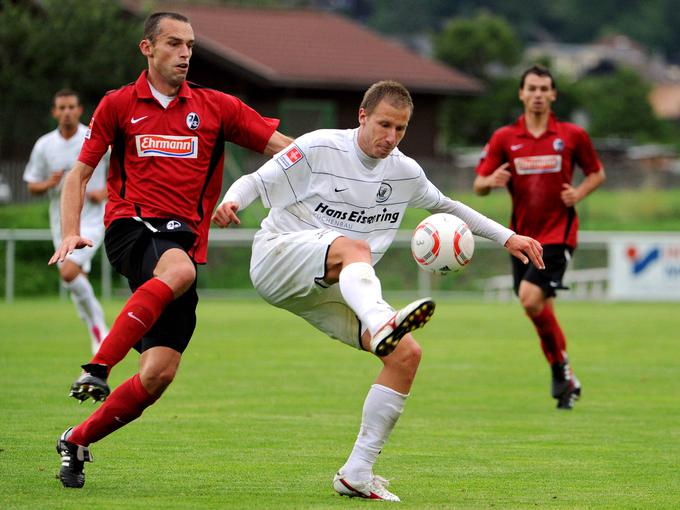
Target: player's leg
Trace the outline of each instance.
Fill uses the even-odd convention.
[[[351,453],[345,464],[340,469],[334,478],[333,485],[336,491],[344,495],[399,501],[398,497],[387,490],[383,479],[374,475],[373,466],[393,429],[402,413],[421,359],[421,348],[410,334],[406,334],[397,347],[390,355],[380,358],[383,363],[383,368],[367,394],[364,404],[360,429]],[[365,333],[362,337],[362,343],[365,349],[370,349],[371,336]]]
[[[109,258],[116,269],[128,279],[133,293],[117,317],[108,335],[91,361],[83,366],[84,372],[73,384],[70,395],[79,400],[84,400],[90,397],[96,400],[103,400],[109,394],[106,379],[110,371],[151,328],[169,304],[193,285],[196,275],[195,266],[181,245],[172,238],[150,236],[144,226],[132,221],[115,225],[107,231],[106,244]]]
[[[564,289],[562,280],[570,254],[563,246],[545,246],[544,259],[546,263],[546,270],[540,271],[531,266],[524,271],[517,287],[517,293],[521,304],[526,314],[533,323],[540,340],[544,355],[551,368],[552,374],[551,395],[558,400],[557,408],[566,409],[571,409],[575,400],[579,397],[581,392],[580,383],[573,373],[568,361],[565,335],[557,319],[553,306],[556,293],[556,289]]]
[[[173,380],[176,374],[182,354],[189,342],[196,325],[196,309],[198,298],[195,284],[169,305],[144,337],[135,347],[141,352],[140,365],[140,372],[117,387],[99,408],[84,422],[72,429],[68,429],[58,441],[57,447],[62,459],[60,478],[65,487],[82,487],[84,483],[84,461],[91,461],[89,445],[103,438],[139,417],[145,409],[154,403]]]
[[[58,440],[57,449],[61,456],[62,462],[59,477],[65,487],[78,488],[84,486],[84,462],[92,461],[89,445],[105,437],[139,417],[147,407],[153,404],[172,381],[176,373],[181,357],[180,353],[168,347],[156,347],[142,353],[140,361],[140,372],[118,386],[98,409],[82,423],[74,428],[69,428]]]
[[[370,333],[372,338],[370,348],[371,352],[384,356],[391,353],[405,334],[424,325],[430,318],[434,310],[434,302],[428,298],[416,300],[397,312],[383,299],[381,285],[372,265],[370,246],[364,241],[353,240],[346,237],[339,237],[332,242],[327,253],[324,280],[331,285],[338,282],[344,300],[354,311]]]
[[[101,343],[108,333],[108,328],[106,324],[103,310],[100,303],[97,299],[87,274],[77,262],[67,257],[65,261],[59,267],[60,275],[65,287],[69,290],[69,294],[76,308],[78,315],[86,325],[90,336],[92,353],[96,353]]]

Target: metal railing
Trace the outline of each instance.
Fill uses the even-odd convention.
[[[51,241],[50,231],[46,229],[0,229],[0,242],[5,241],[5,301],[9,303],[13,301],[15,296],[16,242]],[[605,275],[606,268],[569,270],[565,278],[567,283],[573,283],[577,291],[573,297],[580,299],[599,299],[604,297]],[[579,250],[598,249],[606,248],[609,242],[634,237],[641,241],[647,238],[656,238],[661,235],[680,239],[678,232],[597,232],[585,231],[579,233]],[[256,229],[211,229],[210,234],[210,246],[250,247]],[[481,285],[481,294],[494,299],[509,299],[512,291],[512,279],[508,274],[485,279]],[[106,257],[104,249],[100,249],[101,271],[101,293],[104,300],[112,297],[112,269]],[[431,274],[418,270],[415,285],[420,295],[428,295],[432,286]],[[406,248],[410,246],[411,231],[403,230],[398,232],[393,245],[396,248]],[[485,239],[476,237],[476,249],[486,249],[493,248],[495,244]]]

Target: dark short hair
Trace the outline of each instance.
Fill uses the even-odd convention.
[[[184,15],[174,12],[155,12],[148,16],[144,24],[144,34],[143,38],[153,42],[160,32],[160,23],[162,19],[171,19],[186,23],[190,23],[189,19]]]
[[[521,76],[519,88],[523,89],[526,77],[530,74],[536,75],[540,77],[549,77],[551,81],[551,88],[556,90],[556,85],[553,76],[548,68],[540,64],[534,64],[524,71]]]
[[[69,97],[73,96],[76,97],[77,102],[80,106],[80,101],[79,94],[75,91],[71,89],[65,88],[56,92],[53,97],[53,102],[52,100],[53,107],[56,103],[56,100],[61,97]]]
[[[390,104],[396,108],[401,108],[408,107],[412,114],[414,106],[411,96],[407,89],[401,84],[395,81],[386,80],[372,84],[365,93],[362,101],[360,107],[364,109],[367,115],[372,113],[377,106],[383,99],[387,100]]]

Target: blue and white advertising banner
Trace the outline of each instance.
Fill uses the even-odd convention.
[[[608,291],[610,299],[635,300],[663,300],[680,301],[680,240],[676,237],[670,238],[661,236],[656,238],[647,235],[643,237],[634,237],[617,239],[609,241],[609,280]]]

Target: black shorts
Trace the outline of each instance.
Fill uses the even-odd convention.
[[[530,262],[526,265],[515,257],[511,257],[513,271],[514,287],[515,294],[518,294],[519,287],[522,280],[525,280],[538,286],[543,290],[545,297],[554,297],[557,290],[566,290],[569,288],[564,286],[562,281],[573,252],[573,248],[563,244],[557,245],[547,245],[543,246],[543,259],[546,266],[544,270],[539,270]]]
[[[169,249],[178,248],[187,251],[191,248],[196,236],[181,220],[157,219],[145,219],[144,223],[130,218],[123,218],[113,222],[105,232],[105,248],[110,262],[114,268],[128,280],[129,287],[133,292],[144,283],[153,277],[153,272],[162,254]],[[163,346],[171,348],[181,353],[186,349],[196,325],[196,310],[198,299],[195,280],[193,285],[183,294],[168,305],[151,328],[134,347],[140,354],[152,347]]]

